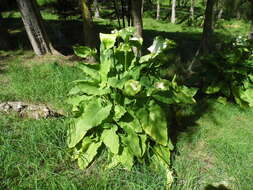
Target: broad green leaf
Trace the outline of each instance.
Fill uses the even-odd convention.
[[[193,97],[197,92],[198,89],[196,88],[189,88],[185,86],[178,86],[176,90],[173,91],[174,96],[173,98],[176,104],[177,103],[183,103],[187,104],[196,103],[195,99]]]
[[[123,130],[124,128],[124,130],[127,134],[127,136],[122,137],[122,141],[131,152],[131,153],[137,157],[141,157],[142,151],[140,144],[140,142],[137,134],[134,130],[133,128],[129,127],[129,125],[124,125]]]
[[[90,97],[86,95],[78,95],[74,96],[71,96],[67,98],[66,102],[71,105],[73,106],[77,106],[83,101],[91,100],[90,99]]]
[[[142,157],[145,153],[147,149],[147,143],[146,145],[147,141],[146,143],[147,139],[147,135],[145,134],[140,134],[139,136],[141,148],[142,151],[141,156]]]
[[[81,70],[92,78],[96,80],[96,81],[100,81],[100,75],[98,71],[92,68],[88,65],[83,64],[79,63],[77,67],[81,69]]]
[[[132,155],[127,147],[123,147],[123,149],[121,153],[117,155],[114,155],[112,158],[111,162],[107,167],[107,168],[111,168],[116,167],[120,162],[127,170],[131,170],[132,167],[134,163],[134,156]]]
[[[140,64],[148,62],[156,57],[158,54],[152,53],[150,53],[150,54],[142,56],[139,61],[139,63],[142,63]]]
[[[114,47],[115,41],[116,43],[117,35],[118,34],[108,34],[100,33],[100,38],[101,44],[105,50],[109,49],[113,47]]]
[[[93,160],[94,158],[97,154],[98,150],[102,143],[101,141],[96,143],[95,142],[89,145],[89,146],[86,152],[83,152],[78,159],[78,164],[80,168],[80,169],[84,169],[88,167]]]
[[[172,150],[171,147],[168,147],[160,145],[155,145],[153,148],[153,150],[156,155],[160,160],[161,158],[161,161],[165,162],[169,167],[170,163],[170,151]]]
[[[99,125],[109,116],[112,107],[112,103],[105,106],[103,106],[101,102],[98,98],[94,98],[94,99],[90,101],[85,110],[83,114],[77,119],[75,119],[75,124],[70,130],[70,132],[68,138],[68,146],[71,148],[75,146],[79,143],[86,134],[88,130]]]
[[[108,88],[100,89],[102,88],[100,88],[94,83],[89,82],[85,81],[77,81],[77,84],[70,90],[69,95],[74,95],[82,93],[82,94],[84,93],[90,95],[104,95],[110,93],[110,89]]]
[[[146,134],[147,134],[156,142],[162,145],[166,146],[168,142],[167,129],[167,123],[166,116],[164,112],[161,107],[157,104],[153,102],[149,105],[148,109],[147,107],[146,107],[139,109],[137,113],[137,117],[138,117],[141,123],[142,127]]]
[[[78,56],[82,58],[86,58],[90,56],[95,56],[97,54],[97,50],[96,49],[92,49],[88,47],[84,46],[75,46],[73,49],[75,54]]]
[[[117,35],[121,37],[125,42],[128,42],[131,37],[133,36],[136,31],[137,30],[133,27],[126,27],[128,28],[124,28],[118,31],[116,31]]]
[[[134,96],[140,92],[141,90],[141,85],[139,81],[134,80],[131,80],[127,81],[124,85],[124,92],[125,94],[130,96]]]
[[[133,111],[132,111],[128,109],[128,113],[129,113],[131,118],[127,118],[127,121],[120,121],[119,124],[122,129],[124,129],[126,126],[126,128],[130,128],[134,130],[137,133],[141,133],[143,132],[142,127],[139,120],[138,120]]]
[[[124,147],[122,153],[119,157],[121,163],[127,170],[131,170],[132,167],[134,163],[134,156],[132,155],[127,147]]]
[[[159,91],[161,92],[157,92],[152,95],[153,98],[163,103],[168,104],[174,104],[175,102],[175,100],[171,92],[167,91],[165,92]]]
[[[214,94],[220,91],[222,87],[222,83],[221,82],[217,82],[217,83],[214,82],[208,86],[204,89],[204,93],[209,94]]]
[[[126,113],[126,110],[123,106],[119,105],[115,105],[114,108],[114,115],[113,119],[116,121],[119,121],[122,116]]]
[[[251,75],[248,75],[250,81],[253,83],[253,74],[249,74]]]
[[[103,142],[110,151],[114,154],[118,154],[119,148],[119,138],[116,132],[117,131],[117,127],[115,124],[112,128],[108,129],[104,129],[104,131],[102,133],[101,138]]]
[[[247,90],[243,91],[241,89],[240,94],[240,98],[249,104],[250,107],[253,107],[253,88],[248,88]]]
[[[101,53],[100,58],[100,68],[99,72],[101,76],[101,80],[103,85],[105,85],[107,83],[108,79],[108,74],[111,68],[111,67],[114,63],[114,55],[113,50],[109,49],[107,50],[105,50]]]

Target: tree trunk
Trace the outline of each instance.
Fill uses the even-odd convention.
[[[171,23],[175,24],[176,22],[176,0],[172,0],[172,4],[171,17]]]
[[[250,15],[251,23],[250,31],[249,32],[248,37],[251,43],[253,44],[253,1],[251,1],[251,3],[250,7],[251,11]]]
[[[191,19],[194,20],[194,10],[195,4],[195,0],[191,0],[190,14]]]
[[[136,29],[136,34],[138,37],[142,37],[142,33],[143,25],[141,12],[142,0],[131,0],[131,15],[132,17],[133,25]]]
[[[159,20],[160,18],[160,0],[157,0],[157,10],[156,19]]]
[[[206,8],[205,13],[205,17],[203,29],[202,38],[201,46],[200,51],[205,54],[206,53],[208,53],[210,48],[211,43],[210,42],[212,38],[213,30],[213,16],[215,1],[217,0],[207,0]]]
[[[218,20],[222,18],[223,13],[223,9],[221,8],[218,13],[217,20],[218,18]]]
[[[37,55],[41,56],[41,55],[57,53],[52,46],[52,45],[46,33],[42,18],[39,11],[37,4],[35,0],[17,0],[17,2],[22,18],[26,31],[32,46],[35,53]]]
[[[87,2],[86,0],[81,0],[82,13],[83,19],[84,35],[84,41],[85,45],[91,47],[95,47],[95,38],[92,18],[91,13],[88,7]]]
[[[144,8],[145,0],[142,0],[141,15],[143,16],[144,10]]]
[[[94,0],[93,5],[94,3],[95,12],[94,17],[96,18],[100,18],[100,12],[98,2],[97,0]]]

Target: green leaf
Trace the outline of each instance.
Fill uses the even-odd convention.
[[[82,94],[84,93],[90,95],[104,95],[110,93],[110,89],[108,88],[106,88],[102,89],[97,86],[96,83],[94,83],[86,81],[76,81],[77,84],[70,90],[69,95],[74,95],[82,93]]]
[[[114,111],[115,113],[113,118],[115,121],[119,121],[121,118],[126,112],[126,110],[123,106],[119,105],[115,105],[114,107]]]
[[[108,79],[108,74],[111,68],[111,67],[114,63],[114,55],[113,50],[109,49],[107,50],[105,50],[101,53],[100,58],[100,68],[99,72],[101,76],[101,80],[104,86],[107,83]]]
[[[241,99],[249,104],[249,107],[253,107],[253,88],[249,88],[244,91],[242,89],[240,92],[240,97]]]
[[[124,127],[122,127],[127,134],[127,136],[122,137],[122,142],[126,145],[133,155],[135,155],[135,156],[140,158],[142,154],[142,152],[139,139],[137,134],[134,130],[133,128],[132,128],[128,125],[124,125]]]
[[[94,158],[97,154],[98,150],[102,143],[101,140],[100,142],[96,142],[95,144],[95,142],[89,145],[88,150],[83,153],[82,153],[78,159],[78,164],[80,168],[80,169],[84,169],[88,167],[93,160]]]
[[[109,129],[105,129],[102,133],[101,138],[103,142],[109,149],[113,154],[118,154],[119,150],[119,138],[117,134],[116,135],[117,127],[115,124],[113,127]]]
[[[170,163],[170,151],[172,150],[171,147],[159,145],[155,145],[153,148],[153,150],[158,158],[162,160],[161,161],[165,162],[169,167]]]
[[[111,168],[116,166],[120,163],[128,170],[130,171],[134,163],[134,156],[132,155],[127,147],[123,147],[123,149],[121,153],[117,155],[115,155],[112,157],[112,161],[111,162],[108,166],[108,168]]]
[[[128,80],[124,85],[124,92],[125,94],[130,96],[134,96],[140,92],[141,90],[141,85],[139,81],[133,80]]]
[[[89,75],[89,76],[97,81],[100,81],[100,75],[98,71],[90,67],[92,66],[90,65],[87,64],[87,65],[80,63],[79,63],[77,67],[82,70],[85,74]]]
[[[193,97],[197,92],[198,89],[196,88],[189,88],[185,86],[177,86],[176,90],[173,90],[174,97],[173,98],[175,102],[176,103],[180,103],[178,104],[182,103],[189,104],[196,103],[195,99]]]
[[[137,116],[139,119],[141,123],[142,127],[146,134],[147,134],[156,142],[162,145],[166,146],[168,142],[167,129],[167,125],[166,116],[164,112],[160,106],[152,101],[149,106],[148,108],[142,108],[137,111]]]
[[[93,56],[93,57],[97,54],[97,50],[96,49],[92,49],[88,47],[84,46],[75,46],[73,49],[75,54],[80,57],[83,58],[87,58],[89,56]]]
[[[140,134],[139,136],[141,148],[142,152],[141,155],[141,158],[145,153],[147,149],[147,144],[146,143],[147,139],[147,135],[145,134]]]
[[[222,87],[222,83],[220,82],[215,83],[217,82],[215,82],[213,82],[203,90],[204,93],[209,94],[214,94],[220,91]]]
[[[100,33],[100,39],[102,47],[106,50],[111,48],[114,47],[115,41],[116,43],[117,35],[118,34],[108,34]]]
[[[86,134],[88,130],[99,125],[109,116],[112,107],[112,103],[107,104],[109,105],[103,106],[101,102],[98,98],[94,98],[94,99],[90,101],[86,108],[84,112],[80,117],[80,118],[74,120],[76,125],[72,125],[70,128],[68,136],[68,145],[71,149],[72,148],[78,144]]]
[[[121,37],[125,42],[129,41],[129,39],[133,36],[136,31],[137,30],[133,27],[126,27],[128,28],[124,28],[118,31],[116,31],[117,35]]]

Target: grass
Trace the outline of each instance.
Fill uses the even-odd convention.
[[[242,110],[236,106],[230,104],[224,105],[212,102],[212,110],[203,115],[197,122],[195,128],[195,134],[189,139],[189,130],[183,133],[179,137],[177,147],[178,151],[175,157],[173,167],[177,175],[173,190],[182,189],[200,190],[209,185],[216,187],[223,185],[232,190],[250,190],[253,186],[252,177],[253,179],[253,149],[252,145],[253,141],[253,133],[251,129],[253,121],[253,110]]]
[[[7,72],[3,71],[3,79],[7,82],[0,86],[0,101],[12,101],[17,100],[29,102],[36,102],[45,103],[52,106],[60,108],[64,107],[63,99],[65,99],[67,93],[71,85],[69,82],[81,77],[81,72],[77,69],[64,64],[60,64],[53,59],[40,58],[36,58],[28,63],[24,64],[25,60],[20,56],[15,56],[15,58],[10,58],[6,71]]]

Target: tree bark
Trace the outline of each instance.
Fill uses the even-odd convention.
[[[91,13],[88,7],[87,2],[86,0],[81,0],[81,4],[83,20],[84,36],[84,41],[85,45],[91,47],[95,47],[95,39],[93,23]]]
[[[251,0],[250,8],[251,10],[250,16],[251,24],[250,30],[248,36],[249,39],[252,44],[253,44],[253,0]]]
[[[200,51],[201,52],[205,54],[208,53],[211,45],[211,41],[213,32],[213,16],[215,1],[217,0],[207,0],[206,8],[205,13],[205,17],[203,29],[202,38],[201,44]]]
[[[100,12],[98,2],[97,0],[94,0],[93,5],[94,3],[95,12],[94,17],[96,18],[100,18]]]
[[[172,4],[171,17],[171,23],[175,24],[176,22],[176,0],[172,0]]]
[[[194,10],[195,4],[195,0],[191,0],[190,14],[191,19],[194,20]]]
[[[142,37],[143,24],[142,19],[141,10],[142,4],[142,0],[131,0],[131,13],[133,24],[133,25],[136,29],[136,34],[138,37]]]
[[[40,13],[37,4],[35,0],[17,0],[17,2],[22,18],[25,28],[31,44],[36,55],[41,56],[41,55],[58,53],[54,50],[45,30],[44,24]]]
[[[159,20],[160,18],[160,0],[157,0],[157,10],[156,19]]]

